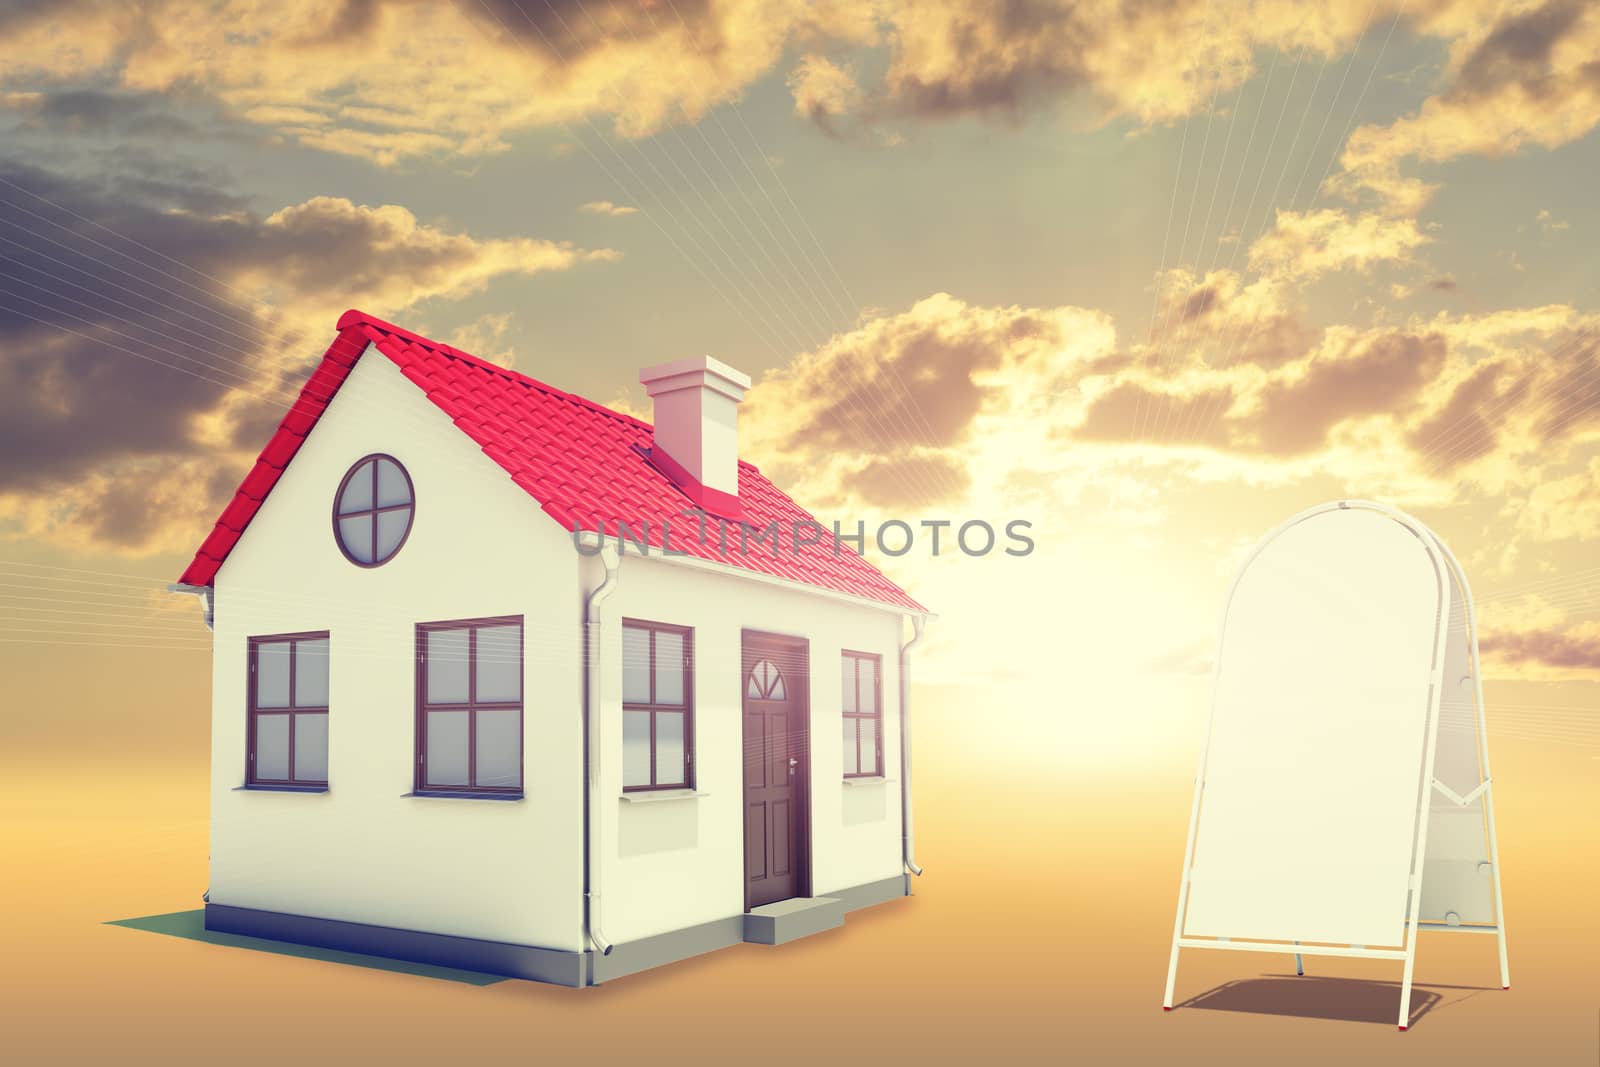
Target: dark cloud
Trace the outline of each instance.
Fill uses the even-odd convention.
[[[1222,335],[1221,360],[1211,362],[1218,366],[1251,365],[1269,370],[1305,357],[1314,348],[1319,332],[1293,314],[1282,313],[1272,315],[1254,324],[1238,327]]]
[[[1503,661],[1516,664],[1537,664],[1551,667],[1573,669],[1600,669],[1600,635],[1593,631],[1583,633],[1550,629],[1541,629],[1519,632],[1488,632],[1480,640],[1480,651]]]
[[[1459,284],[1453,276],[1445,275],[1430,280],[1426,283],[1430,289],[1442,292],[1458,292]]]
[[[172,112],[172,100],[161,94],[118,92],[74,88],[31,94],[19,94],[10,101],[10,109],[21,117],[23,129],[77,134],[114,132],[151,137],[192,136],[198,132],[197,124]]]
[[[1506,410],[1512,404],[1520,403],[1531,385],[1528,376],[1521,376],[1507,384],[1511,369],[1499,361],[1489,361],[1479,366],[1454,389],[1445,405],[1432,415],[1419,422],[1408,434],[1408,442],[1425,460],[1432,474],[1446,473],[1491,451],[1498,441],[1498,422],[1490,417],[1492,413]]]
[[[1217,306],[1220,295],[1214,286],[1205,286],[1188,295],[1183,304],[1180,314],[1181,321],[1187,323],[1204,316]]]
[[[971,479],[964,465],[956,459],[944,456],[909,456],[874,459],[857,471],[842,476],[841,482],[844,488],[884,507],[896,508],[913,506],[924,507],[960,499],[971,486]]]
[[[808,426],[796,432],[790,446],[797,449],[832,448],[858,449],[870,453],[889,453],[916,446],[947,446],[963,440],[983,401],[983,389],[973,381],[973,372],[998,365],[1004,354],[998,340],[981,332],[950,335],[937,324],[914,323],[882,340],[876,348],[843,354],[829,373],[810,376],[806,384],[809,404],[817,413]]]
[[[303,39],[306,44],[330,44],[347,43],[364,38],[375,28],[384,8],[393,4],[386,5],[382,0],[344,0],[331,6],[332,10],[327,22],[320,31]]]
[[[154,188],[131,185],[124,175],[95,180],[0,159],[0,491],[50,500],[49,511],[88,540],[134,548],[155,544],[154,531],[170,533],[193,519],[202,490],[216,503],[235,485],[237,462],[263,445],[320,352],[318,343],[301,344],[308,328],[323,338],[337,309],[359,304],[378,311],[469,291],[500,274],[556,270],[616,254],[525,238],[482,240],[420,224],[403,206],[366,207],[335,198],[315,198],[265,216],[244,210],[209,215],[178,206],[207,200],[204,173],[170,169]],[[235,289],[271,291],[270,307]],[[228,475],[206,481],[218,466]]]
[[[252,382],[249,368],[266,341],[253,317],[239,308],[212,277],[226,273],[250,229],[245,222],[173,214],[115,194],[96,184],[0,161],[0,349],[8,354],[0,364],[0,489],[31,488],[92,473],[108,458],[191,452],[190,421],[196,414],[213,409],[230,387]]]
[[[1569,337],[1549,346],[1540,363],[1551,371],[1551,379],[1542,389],[1550,399],[1541,410],[1534,427],[1542,441],[1552,441],[1578,432],[1600,421],[1600,333],[1592,329],[1585,333]]]
[[[117,545],[137,545],[149,541],[165,524],[166,516],[161,502],[153,497],[144,483],[132,481],[116,481],[103,492],[89,500],[78,513],[77,520],[99,540]]]
[[[715,33],[702,40],[700,31],[715,27],[715,19],[708,19],[709,0],[675,0],[676,12],[668,8],[656,13],[638,0],[477,0],[461,8],[495,37],[510,37],[560,63],[570,63],[611,42],[644,43],[659,35],[678,28],[680,15],[696,33],[696,43],[702,50],[715,44]]]
[[[0,32],[13,31],[25,25],[49,18],[59,19],[89,7],[93,0],[5,0],[0,6]]]
[[[1444,339],[1436,335],[1419,336],[1401,333],[1384,335],[1366,342],[1356,351],[1314,357],[1304,374],[1293,379],[1269,382],[1260,395],[1260,413],[1254,417],[1254,428],[1265,451],[1281,454],[1297,454],[1315,449],[1326,441],[1329,430],[1344,419],[1386,412],[1399,412],[1411,408],[1424,384],[1434,379],[1443,367],[1447,349]]]
[[[1600,422],[1600,336],[1592,328],[1585,332],[1557,334],[1518,356],[1502,356],[1483,360],[1456,386],[1443,406],[1412,426],[1406,440],[1423,459],[1432,474],[1447,474],[1493,451],[1504,435],[1505,427],[1514,417],[1541,447],[1567,439]]]
[[[1189,395],[1153,389],[1133,382],[1121,382],[1102,395],[1090,406],[1082,423],[1075,428],[1062,430],[1060,436],[1103,442],[1147,440],[1176,444],[1202,444],[1218,447],[1229,447],[1229,425],[1224,417],[1236,396],[1229,386],[1215,386]]]
[[[1447,348],[1442,337],[1393,333],[1367,339],[1345,350],[1318,350],[1298,374],[1270,379],[1255,392],[1246,415],[1228,414],[1241,395],[1234,383],[1211,383],[1187,390],[1175,383],[1159,388],[1128,381],[1119,383],[1091,403],[1081,424],[1061,432],[1060,436],[1093,441],[1147,440],[1173,444],[1198,444],[1226,450],[1286,456],[1305,453],[1325,444],[1332,429],[1343,420],[1387,412],[1403,412],[1413,407],[1423,387],[1437,376],[1444,364]]]
[[[1537,9],[1508,18],[1483,40],[1462,65],[1459,77],[1449,96],[1454,99],[1490,93],[1510,83],[1518,83],[1533,97],[1548,95],[1550,88],[1553,49],[1573,29],[1584,9],[1585,0],[1554,0]]]
[[[1003,2],[957,5],[931,14],[944,22],[938,27],[936,56],[959,57],[958,62],[925,61],[903,26],[898,53],[885,80],[888,97],[882,108],[897,113],[934,117],[990,113],[1017,115],[1027,106],[1081,86],[1091,80],[1083,56],[1105,33],[1104,27],[1095,27],[1077,7],[1043,0],[1007,0]],[[919,18],[914,7],[902,15],[909,20]]]

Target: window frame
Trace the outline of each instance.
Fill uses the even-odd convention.
[[[285,790],[325,790],[328,786],[327,771],[321,780],[295,778],[295,738],[296,720],[302,715],[317,714],[328,715],[331,704],[331,633],[325,630],[253,636],[247,637],[247,672],[246,787]],[[301,706],[297,704],[297,646],[300,641],[328,641],[330,674],[329,704],[320,706]],[[257,773],[257,720],[263,714],[271,716],[282,715],[288,718],[287,778],[282,779],[263,779]],[[288,704],[282,707],[261,708],[258,704],[258,671],[260,646],[272,644],[289,644]]]
[[[417,796],[467,796],[520,797],[524,795],[526,779],[526,627],[524,615],[518,614],[437,621],[415,624],[415,707],[414,730],[415,754],[413,788]],[[495,711],[514,710],[518,712],[519,751],[518,756],[519,780],[515,786],[482,786],[475,784],[477,756],[477,714],[480,710]],[[519,627],[519,700],[513,701],[477,701],[477,629],[513,625]],[[467,757],[468,761],[468,783],[464,785],[429,785],[427,779],[427,724],[429,711],[464,711],[468,717]],[[468,700],[464,702],[428,703],[428,633],[466,629],[469,636],[467,666]]]
[[[391,454],[381,452],[368,454],[355,462],[347,471],[334,494],[331,512],[332,530],[337,547],[348,562],[365,569],[374,569],[382,566],[396,557],[404,547],[414,526],[417,503],[415,487],[408,470],[404,464]],[[410,499],[407,504],[378,506],[378,467],[381,460],[393,462],[405,481]],[[340,528],[341,519],[365,517],[370,518],[372,562],[364,562],[354,557],[346,544]],[[408,511],[407,525],[400,539],[389,553],[380,560],[377,556],[378,515],[403,509]],[[372,507],[341,513],[341,502],[351,481],[361,469],[370,463],[372,468]]]
[[[847,720],[856,720],[855,739],[857,767],[860,767],[860,720],[867,719],[875,720],[875,770],[869,773],[859,771],[842,773],[845,779],[884,778],[886,774],[884,755],[884,731],[883,727],[884,707],[882,698],[883,678],[882,661],[883,657],[879,654],[847,649],[841,649],[841,673],[846,663],[850,663],[854,674],[856,711],[850,712],[841,707],[841,714]],[[861,691],[860,664],[863,660],[873,663],[874,691],[874,713],[861,713]]]
[[[627,785],[624,775],[623,793],[638,793],[694,789],[696,770],[695,751],[694,627],[626,617],[622,621],[622,629],[642,629],[649,633],[649,656],[646,666],[651,698],[650,702],[630,702],[623,696],[621,707],[624,724],[628,712],[650,712],[650,785]],[[683,637],[683,704],[664,704],[656,702],[656,641],[654,635],[659,632],[673,633]],[[683,778],[682,782],[660,783],[657,767],[657,717],[661,713],[682,715],[684,720],[684,759]]]

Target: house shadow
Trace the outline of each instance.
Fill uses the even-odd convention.
[[[204,924],[204,910],[186,911],[121,920],[107,921],[105,925],[123,927],[210,944],[378,970],[480,986],[485,986],[507,981],[503,976],[374,956],[207,930]]]
[[[1177,1007],[1392,1025],[1396,1024],[1400,983],[1391,981],[1288,975],[1265,975],[1258,978],[1229,981],[1181,1002]],[[1442,1004],[1444,997],[1438,991],[1412,986],[1408,1028]]]

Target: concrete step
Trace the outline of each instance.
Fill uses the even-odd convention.
[[[757,944],[778,945],[843,925],[845,914],[844,902],[837,898],[825,897],[783,899],[754,909],[744,915],[744,941]]]

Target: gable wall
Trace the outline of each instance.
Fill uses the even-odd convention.
[[[555,948],[581,948],[581,609],[576,558],[569,539],[549,517],[380,354],[370,349],[357,365],[218,574],[215,631],[212,780],[211,900],[215,903]],[[414,624],[504,614],[524,614],[524,801],[411,797],[414,760]],[[329,792],[315,795],[245,790],[247,637],[324,629],[330,630]],[[344,559],[332,535],[332,499],[349,466],[374,451],[392,454],[407,467],[418,504],[411,534],[396,557],[376,569],[359,568]]]

